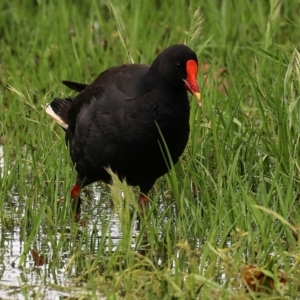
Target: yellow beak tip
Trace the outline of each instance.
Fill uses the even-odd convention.
[[[202,106],[201,96],[200,92],[196,92],[195,91],[194,96],[196,99],[200,107]]]

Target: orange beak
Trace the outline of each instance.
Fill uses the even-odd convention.
[[[190,91],[192,95],[196,98],[197,101],[199,106],[202,106],[201,97],[200,91],[199,88],[197,81],[198,66],[195,60],[188,60],[186,64],[187,77],[186,80],[183,80],[185,84],[186,89]]]

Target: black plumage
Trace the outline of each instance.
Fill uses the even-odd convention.
[[[55,98],[46,110],[48,114],[58,122],[66,131],[66,141],[69,147],[72,160],[76,165],[76,169],[78,174],[76,184],[72,191],[72,199],[78,198],[80,189],[84,186],[99,180],[109,183],[111,179],[105,168],[109,168],[130,185],[139,186],[141,191],[140,204],[144,205],[147,201],[147,194],[157,179],[168,171],[170,165],[167,152],[164,145],[166,144],[174,165],[178,160],[187,144],[189,133],[189,103],[187,93],[188,89],[200,102],[200,92],[196,81],[198,60],[195,53],[185,45],[174,45],[161,52],[150,66],[141,64],[126,64],[113,67],[103,72],[89,85],[67,81],[62,81],[65,85],[79,92],[72,102]],[[81,207],[79,199],[77,210]]]

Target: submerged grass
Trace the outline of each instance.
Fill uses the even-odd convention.
[[[1,138],[0,159],[1,269],[4,282],[5,259],[21,270],[21,289],[14,292],[29,298],[51,298],[53,290],[74,298],[141,299],[233,299],[258,298],[261,294],[254,291],[246,292],[243,271],[244,265],[258,265],[274,284],[273,290],[263,290],[263,299],[300,298],[299,249],[299,187],[300,160],[299,149],[300,117],[299,91],[300,85],[300,56],[298,51],[299,7],[298,1],[233,1],[220,0],[204,1],[95,1],[83,2],[63,1],[3,0],[0,5],[0,134]],[[84,190],[83,226],[73,223],[70,211],[69,195],[76,176],[66,149],[62,130],[45,115],[43,107],[54,96],[62,97],[73,94],[59,83],[65,79],[88,83],[101,71],[111,66],[129,61],[150,63],[159,51],[172,43],[187,42],[197,53],[203,71],[198,75],[203,97],[203,108],[191,100],[191,131],[189,143],[181,160],[170,173],[157,181],[150,196],[151,204],[139,229],[135,221],[138,214],[136,191],[115,179],[115,183],[111,188],[100,183]],[[33,266],[32,248],[49,259],[43,266]],[[8,246],[18,231],[20,248],[17,255],[11,255]],[[280,282],[279,272],[284,272],[288,283]]]

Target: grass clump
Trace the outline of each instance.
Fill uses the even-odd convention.
[[[300,106],[299,102],[300,60],[298,45],[298,1],[218,1],[103,1],[78,2],[64,1],[3,0],[0,5],[0,169],[1,271],[1,284],[7,279],[11,267],[20,269],[22,273],[12,284],[27,283],[10,292],[35,299],[50,298],[55,294],[82,299],[105,297],[109,299],[242,299],[259,298],[268,299],[299,298],[299,164]],[[158,180],[150,196],[151,205],[138,231],[135,219],[138,214],[135,190],[116,180],[112,188],[100,183],[84,189],[83,227],[71,220],[69,196],[76,175],[65,146],[63,131],[44,114],[44,106],[55,96],[62,97],[73,94],[59,83],[63,78],[88,83],[100,72],[111,66],[130,61],[150,64],[158,51],[172,44],[185,42],[197,52],[200,65],[199,81],[203,97],[203,108],[191,99],[190,138],[185,153],[172,172]],[[46,264],[37,265],[31,250],[48,259]],[[248,266],[258,266],[254,278],[245,276]]]

